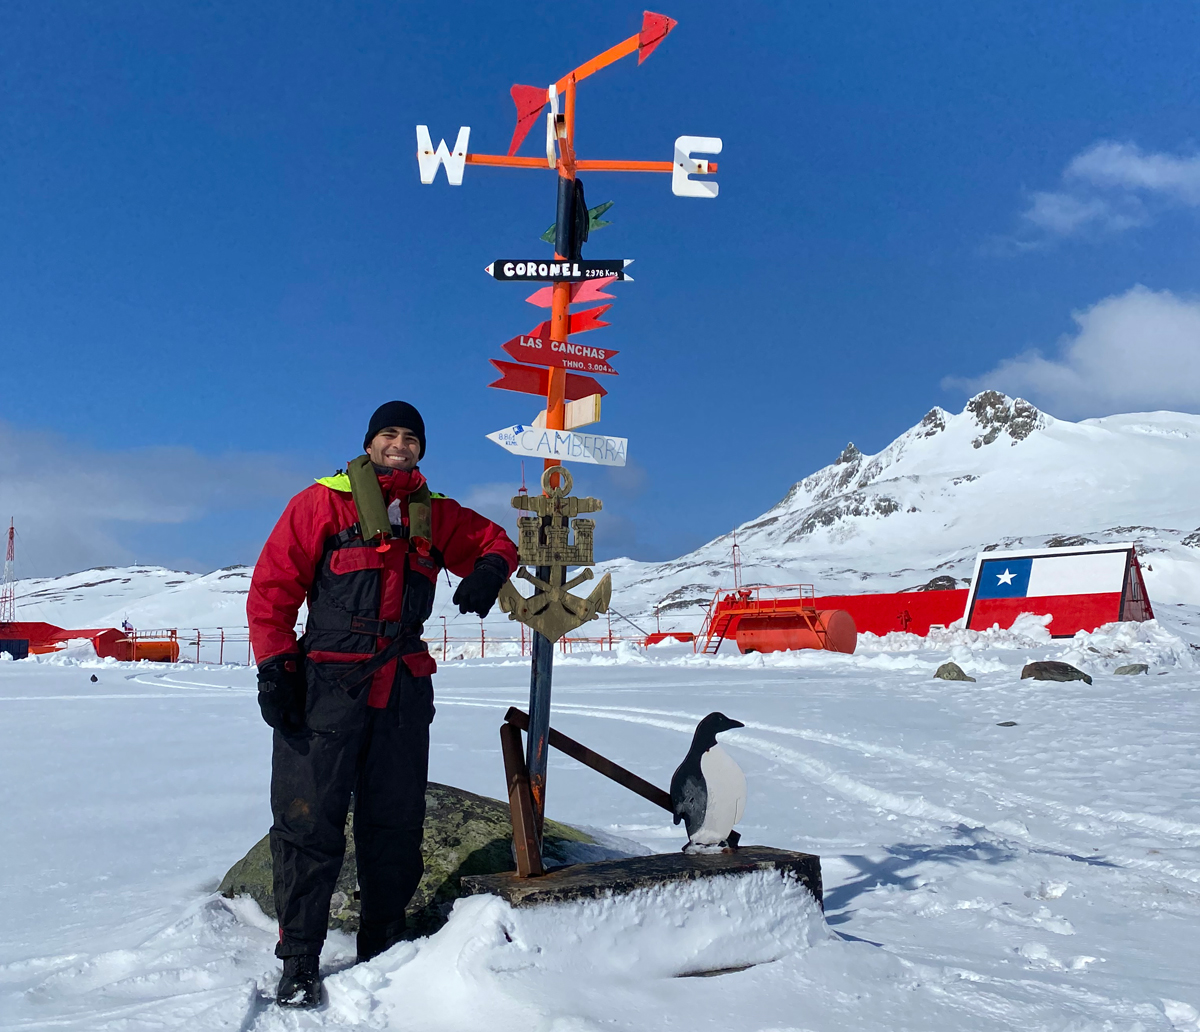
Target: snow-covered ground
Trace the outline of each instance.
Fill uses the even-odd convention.
[[[257,718],[251,670],[232,667],[156,667],[63,659],[0,663],[4,837],[0,938],[0,1027],[27,1031],[381,1029],[579,1032],[672,1029],[771,1032],[1054,1030],[1064,1032],[1200,1030],[1200,607],[1159,606],[1160,621],[1050,642],[1035,620],[1011,631],[863,640],[856,656],[822,653],[703,657],[673,646],[556,659],[554,725],[664,786],[700,717],[717,708],[747,723],[722,739],[749,777],[744,840],[821,854],[827,895],[824,921],[799,890],[762,876],[559,908],[516,910],[489,896],[460,902],[446,929],[354,968],[350,940],[334,935],[325,954],[327,1004],[312,1014],[280,1013],[268,1001],[277,976],[273,927],[252,904],[213,896],[218,879],[266,829],[269,731]],[[505,706],[527,700],[528,661],[490,660],[448,664],[439,675],[431,776],[491,796],[504,792],[496,733]],[[550,814],[664,852],[684,841],[662,812],[573,762],[554,756],[549,781]],[[1065,658],[1094,674],[1094,684],[1019,681],[1020,666],[1029,658]],[[977,683],[935,681],[932,671],[953,657]],[[1118,663],[1148,662],[1148,676],[1114,676]],[[750,964],[746,969],[706,979],[678,975]]]

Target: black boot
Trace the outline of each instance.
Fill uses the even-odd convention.
[[[357,934],[357,962],[361,963],[369,960],[382,953],[404,939],[406,926],[405,919],[380,927],[362,926]]]
[[[321,980],[319,974],[319,956],[310,954],[289,956],[284,959],[283,974],[277,987],[276,1002],[281,1007],[312,1008],[318,1007],[321,1002]]]

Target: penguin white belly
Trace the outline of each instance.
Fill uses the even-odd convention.
[[[691,837],[692,842],[703,845],[716,844],[725,840],[744,813],[747,791],[744,773],[736,763],[718,744],[705,751],[700,760],[701,772],[704,779],[707,795],[707,805],[702,825]]]

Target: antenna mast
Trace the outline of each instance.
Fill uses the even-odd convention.
[[[15,526],[11,518],[7,538],[7,546],[2,588],[0,588],[0,623],[11,623],[16,621],[14,568],[15,552]]]
[[[741,562],[740,547],[737,542],[736,531],[733,531],[732,560],[734,584],[735,591],[741,589]]]

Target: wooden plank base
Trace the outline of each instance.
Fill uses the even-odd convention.
[[[785,875],[790,873],[809,889],[819,904],[823,903],[820,858],[815,855],[763,846],[742,846],[733,852],[712,854],[678,852],[577,864],[552,869],[537,877],[522,877],[512,872],[487,875],[464,876],[461,880],[461,895],[493,893],[515,906],[527,906],[583,899],[592,899],[680,881],[774,869]]]

